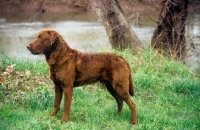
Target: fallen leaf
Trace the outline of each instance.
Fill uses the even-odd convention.
[[[15,85],[17,86],[19,81],[18,80],[17,78],[16,81]]]
[[[5,71],[5,72],[2,73],[3,76],[9,76],[10,74],[10,73]]]
[[[31,74],[29,70],[25,70],[25,76],[30,76],[30,74]]]
[[[5,70],[7,71],[5,72],[11,73],[15,71],[14,66],[16,65],[15,64],[8,66]]]

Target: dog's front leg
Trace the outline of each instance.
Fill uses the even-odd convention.
[[[60,108],[61,99],[62,99],[63,90],[61,86],[55,84],[55,95],[54,104],[54,108],[51,113],[50,116],[55,116]]]
[[[61,121],[62,123],[62,121],[67,122],[68,122],[69,117],[70,113],[70,109],[72,100],[73,88],[71,87],[67,88],[63,88],[64,92],[64,112],[63,117]]]

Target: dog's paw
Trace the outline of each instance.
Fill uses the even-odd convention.
[[[55,116],[55,114],[50,113],[49,115],[51,116]]]
[[[115,113],[115,115],[118,115],[122,112],[118,110],[117,110]]]
[[[68,121],[68,119],[67,118],[63,118],[59,121],[62,123],[64,122],[67,123]]]
[[[54,108],[53,111],[48,115],[52,116],[55,116],[59,110],[59,109]]]
[[[135,124],[137,124],[137,120],[131,120],[130,123],[134,125]]]

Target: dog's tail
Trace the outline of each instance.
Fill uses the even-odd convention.
[[[132,81],[131,74],[131,69],[127,61],[125,61],[126,64],[130,72],[129,75],[129,94],[132,96],[134,96],[135,92],[134,89],[134,85]]]
[[[129,94],[132,96],[134,96],[135,92],[134,91],[134,85],[132,81],[131,74],[129,77]]]

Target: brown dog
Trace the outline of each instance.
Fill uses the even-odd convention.
[[[50,69],[50,77],[53,81],[55,85],[55,95],[54,108],[50,115],[54,117],[60,108],[60,102],[64,93],[64,113],[62,118],[62,122],[63,121],[67,122],[69,118],[70,112],[70,107],[71,105],[73,88],[79,86],[80,86],[98,81],[104,83],[110,93],[116,100],[118,107],[117,113],[121,112],[123,105],[123,101],[125,101],[129,107],[131,111],[131,123],[136,125],[137,121],[136,112],[136,107],[133,101],[131,100],[130,95],[133,96],[134,92],[133,84],[131,78],[131,73],[130,68],[128,64],[125,59],[120,56],[110,53],[99,53],[95,54],[83,53],[74,49],[70,48],[60,35],[55,31],[51,29],[44,29],[37,35],[35,40],[27,46],[31,53],[35,55],[40,54],[44,54]]]

